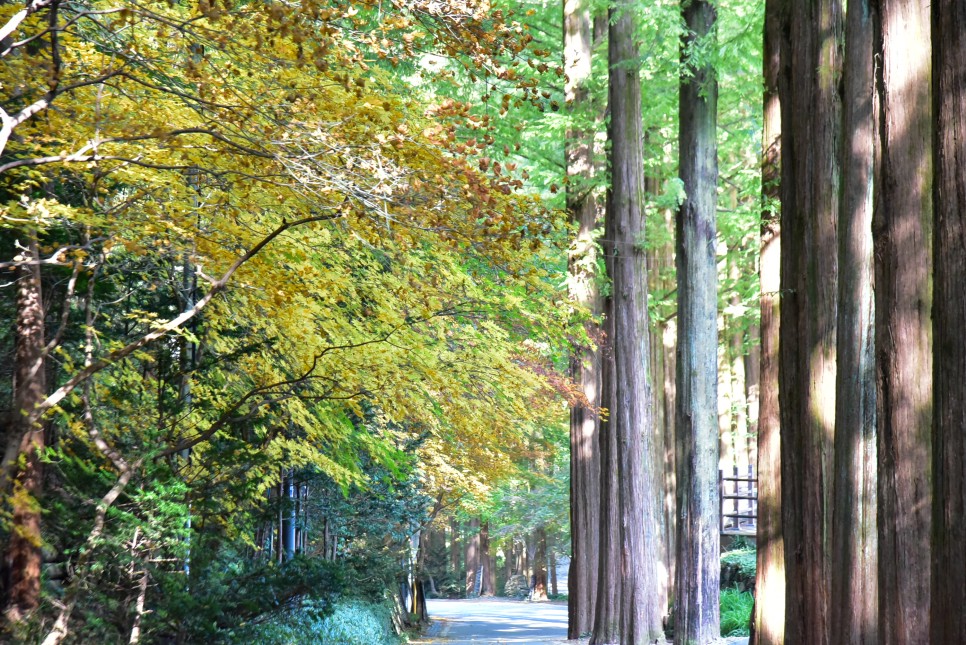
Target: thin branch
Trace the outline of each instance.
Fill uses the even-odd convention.
[[[111,352],[82,369],[54,392],[29,415],[36,420],[40,418],[70,394],[75,388],[93,375],[156,340],[180,328],[204,309],[217,294],[224,290],[237,270],[281,234],[290,229],[310,223],[334,219],[341,215],[335,214],[308,217],[292,222],[283,221],[283,223],[235,261],[220,278],[212,281],[210,289],[195,305],[181,314],[160,325],[149,333],[123,347]]]

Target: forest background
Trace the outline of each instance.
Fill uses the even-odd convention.
[[[340,611],[348,623],[374,612],[399,627],[420,619],[419,593],[498,593],[514,574],[547,576],[543,564],[569,552],[569,409],[587,401],[572,377],[573,349],[602,343],[591,331],[599,313],[573,302],[574,285],[588,276],[606,294],[599,240],[580,240],[567,214],[568,194],[607,192],[607,59],[598,37],[584,101],[568,100],[561,6],[541,3],[135,3],[37,1],[0,7],[2,68],[0,345],[5,427],[3,468],[6,630],[23,641],[82,642],[284,639],[293,622]],[[756,461],[762,101],[762,5],[718,2],[717,40],[700,41],[684,60],[713,64],[718,82],[718,352],[720,467],[746,469]],[[685,195],[678,174],[678,110],[683,22],[678,3],[658,0],[634,5],[641,82],[651,362],[656,427],[674,444],[676,301],[673,218]],[[591,178],[568,177],[565,141],[571,131],[593,132]],[[673,515],[673,454],[667,453],[667,512]]]

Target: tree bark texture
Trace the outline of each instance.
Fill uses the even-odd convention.
[[[677,441],[677,543],[674,640],[677,645],[712,643],[719,638],[720,533],[717,476],[719,456],[717,381],[717,306],[716,225],[717,154],[716,137],[717,83],[711,62],[693,60],[691,52],[704,47],[703,41],[714,37],[715,9],[709,2],[693,0],[681,3],[687,31],[682,40],[682,67],[687,70],[680,84],[680,176],[687,195],[678,212],[676,235],[678,292],[677,395],[676,421]]]
[[[963,286],[966,282],[966,109],[966,81],[962,63],[966,58],[966,4],[956,0],[933,0],[931,4],[933,94],[935,125],[933,154],[935,173],[933,189],[935,209],[935,273],[934,344],[937,359],[933,364],[935,413],[933,420],[933,538],[931,550],[931,578],[930,641],[934,643],[966,643],[966,555],[963,546],[966,542],[966,348],[963,335],[966,328],[966,300],[963,296]]]
[[[476,594],[477,576],[479,572],[480,560],[480,521],[477,517],[470,520],[468,528],[468,534],[465,545],[465,564],[466,568],[465,577],[465,593],[468,598]]]
[[[452,581],[457,584],[461,576],[461,551],[459,529],[459,524],[457,520],[451,519],[449,523],[449,533],[450,537],[448,565]]]
[[[534,585],[531,600],[544,601],[548,599],[547,540],[545,527],[541,526],[534,530],[533,538],[536,548],[535,552],[533,569],[534,573]]]
[[[604,410],[599,427],[600,480],[599,557],[594,621],[591,645],[600,645],[617,642],[619,638],[619,627],[622,578],[619,542],[620,521],[618,477],[618,459],[619,449],[614,418],[616,375],[614,340],[615,331],[613,309],[613,295],[604,297],[603,340],[601,351],[601,404]],[[603,247],[608,274],[612,274],[614,247],[612,234],[613,222],[609,219],[606,226]]]
[[[665,573],[658,566],[664,540],[661,530],[663,476],[650,467],[655,453],[656,440],[649,369],[649,339],[644,241],[643,200],[644,195],[643,140],[641,117],[641,88],[637,62],[636,29],[633,4],[623,0],[610,10],[609,53],[609,86],[611,162],[612,183],[607,212],[614,248],[612,279],[616,376],[615,406],[611,411],[611,424],[617,447],[620,526],[619,530],[621,589],[620,641],[622,645],[648,643],[663,636],[662,620],[666,612],[666,600],[663,596]]]
[[[664,243],[647,245],[647,260],[648,294],[659,293],[664,304],[665,318],[651,321],[649,344],[652,382],[658,385],[654,390],[655,451],[650,466],[663,475],[662,491],[663,501],[661,532],[664,539],[659,565],[666,570],[664,597],[673,598],[676,512],[674,412],[675,390],[675,369],[674,318],[667,318],[671,311],[676,315],[676,282],[673,238]],[[656,198],[662,192],[662,179],[649,173],[645,178],[645,193],[648,199]],[[675,214],[665,208],[660,214],[664,221],[660,224],[669,231],[673,230]]]
[[[44,355],[45,335],[44,312],[37,240],[31,239],[21,258],[25,263],[16,270],[16,309],[14,325],[15,343],[13,397],[10,422],[7,433],[8,450],[19,456],[14,462],[13,484],[9,502],[11,514],[10,531],[5,554],[6,591],[5,614],[8,621],[14,623],[21,621],[39,605],[42,558],[41,549],[41,511],[38,499],[42,493],[43,475],[41,456],[45,446],[45,433],[36,412],[46,396],[46,380]]]
[[[876,210],[874,219],[878,433],[879,616],[880,630],[878,642],[888,644],[929,643],[930,545],[931,508],[932,340],[931,318],[932,296],[932,145],[929,0],[879,0],[879,29],[877,35],[879,118],[881,149],[881,180],[876,187]]]
[[[832,536],[829,643],[873,645],[878,642],[877,621],[876,418],[872,236],[873,196],[876,165],[876,140],[873,32],[876,16],[871,0],[852,0],[847,15],[844,67],[842,188],[839,218],[839,264],[837,346],[836,406],[834,448],[834,502]]]
[[[842,40],[842,9],[839,0],[784,0],[782,18],[781,73],[779,83],[782,123],[781,237],[781,283],[779,372],[782,472],[782,513],[786,571],[785,642],[823,645],[827,643],[829,573],[831,537],[832,458],[835,402],[837,261],[836,226],[838,216],[840,104],[838,89],[841,63],[838,48]]]
[[[593,108],[586,82],[590,79],[593,36],[593,23],[588,0],[564,0],[564,67],[566,75],[565,96],[568,112],[573,122],[567,133],[566,150],[567,172],[567,207],[570,220],[577,228],[577,234],[569,254],[569,288],[571,300],[595,314],[600,313],[595,232],[597,227],[598,209],[592,186],[594,166],[593,152],[594,132],[580,127],[579,122],[592,116]],[[577,638],[593,629],[597,579],[599,541],[600,462],[599,457],[598,420],[600,359],[598,352],[585,342],[572,347],[571,377],[580,388],[585,400],[572,405],[570,419],[571,488],[570,492],[572,555],[568,580],[568,638]],[[597,325],[589,320],[584,326],[589,340],[599,337]]]
[[[479,586],[480,590],[480,596],[495,596],[495,572],[492,566],[492,554],[489,535],[489,524],[487,522],[482,524],[480,531],[480,554],[479,559],[482,570],[482,580]]]
[[[757,564],[753,626],[751,642],[755,645],[781,645],[784,641],[785,593],[785,562],[781,515],[782,486],[779,399],[778,391],[779,371],[780,252],[781,240],[780,217],[781,113],[778,89],[780,62],[781,0],[766,0],[763,49],[764,55],[763,137],[762,180],[763,200],[759,273],[761,297],[759,398],[757,437],[758,447],[758,473]]]

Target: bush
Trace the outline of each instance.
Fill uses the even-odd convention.
[[[720,632],[722,636],[730,637],[737,636],[748,636],[751,613],[753,609],[754,599],[752,593],[733,589],[723,589],[720,594]]]
[[[756,550],[753,548],[725,552],[721,556],[721,561],[722,565],[732,565],[737,568],[742,577],[754,579],[756,574]]]
[[[391,607],[389,602],[375,603],[358,600],[347,600],[336,603],[334,611],[328,612],[308,601],[300,608],[270,621],[247,629],[235,631],[228,641],[235,643],[257,643],[264,645],[326,644],[331,645],[396,645],[401,640],[394,634],[391,623]]]

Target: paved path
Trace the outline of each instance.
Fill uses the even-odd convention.
[[[428,600],[427,604],[432,623],[424,638],[411,643],[450,645],[488,644],[539,645],[565,642],[567,627],[567,605],[558,603],[533,603],[515,600],[497,599],[479,600]]]
[[[427,606],[432,621],[425,636],[409,642],[413,645],[584,645],[590,640],[586,638],[577,641],[567,641],[567,603],[534,603],[496,598],[466,600],[427,600]],[[723,639],[719,642],[730,645],[747,645],[747,637]]]

